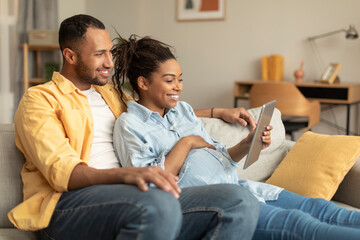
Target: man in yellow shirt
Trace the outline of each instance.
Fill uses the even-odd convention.
[[[127,109],[120,100],[120,95],[111,84],[107,84],[113,62],[111,51],[113,45],[108,32],[100,21],[88,15],[77,15],[62,21],[59,32],[59,42],[63,57],[63,65],[60,73],[54,73],[52,81],[28,89],[22,99],[15,115],[16,145],[24,153],[26,160],[21,175],[24,186],[24,201],[8,213],[8,217],[18,229],[39,231],[42,239],[176,239],[198,239],[202,238],[221,239],[250,239],[255,229],[258,215],[258,204],[251,194],[237,185],[217,185],[180,189],[177,184],[177,177],[167,173],[158,167],[132,168],[121,168],[119,162],[116,158],[112,144],[112,129],[116,118]],[[253,127],[256,123],[244,109],[210,109],[197,111],[198,116],[219,117],[229,121],[249,122]],[[132,97],[123,95],[124,102]],[[149,183],[158,187],[149,187]]]

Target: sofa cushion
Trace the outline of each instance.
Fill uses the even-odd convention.
[[[360,137],[354,136],[343,136],[345,135],[333,136],[306,132],[296,143],[289,153],[274,172],[273,175],[265,182],[284,188],[288,190],[307,197],[323,198],[329,200],[333,197],[339,185],[360,155]]]
[[[353,206],[357,208],[360,208],[360,157],[359,157],[340,185],[336,193],[333,198],[333,200],[347,204]]]
[[[275,109],[270,123],[273,127],[271,134],[272,142],[269,147],[261,151],[258,161],[253,164],[245,170],[243,168],[245,158],[240,161],[240,165],[238,168],[238,174],[240,179],[246,179],[263,182],[268,179],[294,143],[285,139],[285,130],[281,118],[281,114],[279,110]],[[248,135],[250,131],[248,127],[242,127],[239,123],[229,124],[219,119],[205,118],[200,118],[206,130],[213,139],[224,144],[228,147],[234,146]],[[262,107],[249,109],[248,112],[256,119],[258,119]]]
[[[25,160],[21,152],[15,147],[14,124],[1,124],[0,127],[0,189],[1,196],[0,201],[0,228],[9,227],[14,227],[8,219],[7,217],[7,213],[18,204],[22,201],[22,183],[20,175],[21,170]]]
[[[19,230],[15,228],[1,228],[0,231],[0,240],[34,240],[39,239],[38,236],[38,235],[36,232],[26,231]]]

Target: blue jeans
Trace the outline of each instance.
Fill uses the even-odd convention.
[[[256,226],[259,210],[259,204],[248,191],[237,185],[215,185],[187,188],[183,189],[178,201],[172,195],[155,188],[150,188],[147,192],[142,192],[135,186],[117,184],[119,185],[97,185],[78,190],[63,193],[57,205],[48,227],[40,231],[41,239],[85,239],[89,240],[94,239],[161,239],[212,239],[251,239]]]
[[[276,239],[277,240],[286,239],[303,240],[307,239],[326,240],[335,240],[344,239],[349,240],[356,239],[360,239],[360,212],[356,211],[350,211],[340,207],[333,203],[323,199],[307,198],[288,191],[284,190],[276,201],[267,201],[266,204],[261,203],[260,208],[260,215],[256,230],[253,239],[256,240]]]

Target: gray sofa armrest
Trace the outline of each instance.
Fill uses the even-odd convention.
[[[1,194],[0,209],[0,228],[9,228],[14,227],[7,217],[7,213],[18,204],[22,201],[23,197],[22,190],[22,183],[20,174],[25,160],[23,155],[16,147],[15,143],[14,124],[0,124],[0,190]]]
[[[333,198],[333,200],[347,204],[357,208],[360,208],[360,157],[355,163],[354,165],[345,177]]]
[[[16,229],[7,217],[7,213],[18,204],[22,201],[23,197],[22,190],[22,183],[20,173],[25,161],[23,154],[16,148],[15,141],[14,124],[0,124],[0,190],[1,194],[0,209],[0,240],[10,240],[14,239],[29,240],[33,240],[38,239],[37,233],[30,231],[23,231]]]

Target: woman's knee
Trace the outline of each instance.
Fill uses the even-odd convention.
[[[226,214],[236,215],[236,218],[241,219],[243,215],[248,217],[248,222],[252,222],[256,225],[257,220],[259,213],[259,203],[255,197],[246,189],[236,184],[219,184],[215,185],[211,185],[207,186],[201,190],[205,192],[198,195],[199,196],[206,196],[206,201],[204,198],[204,202],[207,201],[206,205],[215,207],[221,209]],[[237,214],[231,214],[235,212]]]
[[[228,204],[232,204],[241,205],[244,210],[247,211],[255,212],[259,212],[259,203],[257,199],[246,189],[238,185],[234,184],[227,184],[227,186],[225,187],[220,185],[219,187],[222,189],[220,194],[228,199]]]

